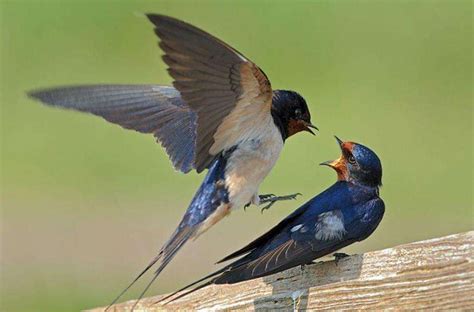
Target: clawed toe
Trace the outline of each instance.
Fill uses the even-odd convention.
[[[263,195],[259,195],[260,202],[261,201],[267,200],[273,197],[277,197],[276,196],[275,194],[261,194]]]
[[[266,210],[270,208],[272,206],[273,206],[276,201],[271,201],[271,202],[262,208],[261,207],[261,211],[262,215],[265,209]]]
[[[335,258],[335,263],[337,266],[341,259],[351,256],[345,253],[334,253],[333,255]]]
[[[244,211],[246,211],[246,207],[247,209],[251,204],[251,202],[248,202],[244,207]]]
[[[261,213],[263,213],[263,211],[268,209],[272,206],[273,206],[275,202],[285,200],[294,200],[296,199],[298,195],[303,195],[300,193],[296,193],[294,194],[283,196],[277,196],[274,194],[269,194],[259,195],[260,203],[260,204],[269,203],[261,209]]]

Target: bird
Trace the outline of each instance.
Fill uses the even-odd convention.
[[[173,86],[151,85],[91,85],[56,87],[29,92],[29,96],[48,105],[94,114],[123,127],[145,133],[152,133],[167,152],[175,169],[184,173],[194,170],[198,173],[207,170],[204,180],[194,196],[177,228],[149,264],[113,302],[117,301],[137,280],[159,261],[152,279],[140,296],[140,299],[150,286],[179,250],[190,239],[195,239],[235,209],[252,204],[268,204],[265,208],[279,200],[295,199],[299,193],[285,196],[259,195],[259,186],[274,166],[287,139],[297,133],[305,131],[315,134],[311,129],[319,130],[311,122],[311,116],[306,101],[299,93],[289,90],[273,90],[265,73],[255,64],[238,51],[214,36],[190,24],[172,17],[158,14],[146,14],[159,40],[159,46],[164,53],[162,58],[168,67],[168,72],[173,79]]]
[[[343,141],[336,137],[339,146],[341,150],[341,155],[337,160],[324,162],[320,164],[333,168],[337,173],[337,182],[324,191],[307,202],[293,212],[270,230],[241,249],[220,260],[218,263],[241,257],[217,271],[159,300],[159,303],[171,298],[169,302],[176,300],[208,285],[215,284],[232,284],[276,273],[300,265],[305,265],[311,263],[316,259],[333,253],[342,248],[365,239],[373,233],[383,218],[385,207],[383,200],[379,196],[379,189],[382,184],[382,168],[380,160],[374,151],[363,145],[348,141]],[[335,254],[336,259],[346,254]],[[192,289],[188,289],[202,282],[202,284]],[[185,290],[187,291],[173,298],[172,297]]]

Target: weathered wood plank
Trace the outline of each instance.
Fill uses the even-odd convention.
[[[291,310],[295,309],[302,310],[308,309],[321,310],[349,310],[412,309],[447,309],[474,310],[474,231],[439,238],[407,244],[379,251],[369,252],[362,255],[356,255],[340,260],[337,265],[332,261],[292,269],[271,276],[233,285],[210,286],[165,306],[154,304],[161,296],[150,297],[142,300],[135,311],[192,310]],[[112,306],[111,311],[129,311],[134,300]],[[102,311],[102,307],[91,311]]]

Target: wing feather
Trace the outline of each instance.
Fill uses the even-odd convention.
[[[108,121],[122,126],[127,129],[132,129],[144,133],[153,133],[159,143],[164,147],[176,169],[186,173],[194,168],[194,160],[197,116],[182,99],[179,92],[175,88],[155,85],[90,85],[88,86],[73,86],[42,90],[30,92],[30,96],[41,101],[46,104],[91,113],[102,117]]]
[[[272,93],[270,84],[264,73],[254,64],[230,46],[209,34],[191,25],[167,16],[152,14],[147,14],[148,18],[155,26],[155,33],[160,39],[159,47],[165,52],[163,59],[168,66],[168,71],[174,80],[174,86],[179,90],[185,101],[198,115],[195,161],[196,170],[199,172],[205,169],[217,154],[236,144],[242,138],[248,137],[255,127],[268,125],[270,115]],[[244,116],[245,124],[239,124],[240,116]]]

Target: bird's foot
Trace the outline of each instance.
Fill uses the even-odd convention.
[[[278,201],[287,200],[294,200],[296,199],[298,195],[303,195],[300,193],[296,193],[294,194],[283,196],[277,196],[273,194],[269,194],[259,195],[260,203],[261,204],[267,204],[261,209],[261,213],[263,213],[263,211],[268,209],[272,206]]]
[[[345,253],[334,253],[333,256],[335,257],[335,261],[336,267],[340,261],[341,260],[345,258],[351,256]]]
[[[315,264],[318,262],[312,261],[309,262],[304,264],[301,264],[300,267],[301,271],[304,271],[306,267],[306,266]]]
[[[273,197],[276,197],[276,195],[272,193],[270,194],[266,194],[258,195],[260,202],[261,203],[265,200],[267,200]]]
[[[243,209],[244,209],[245,212],[247,207],[248,208],[251,204],[251,202],[250,202],[246,204]]]

